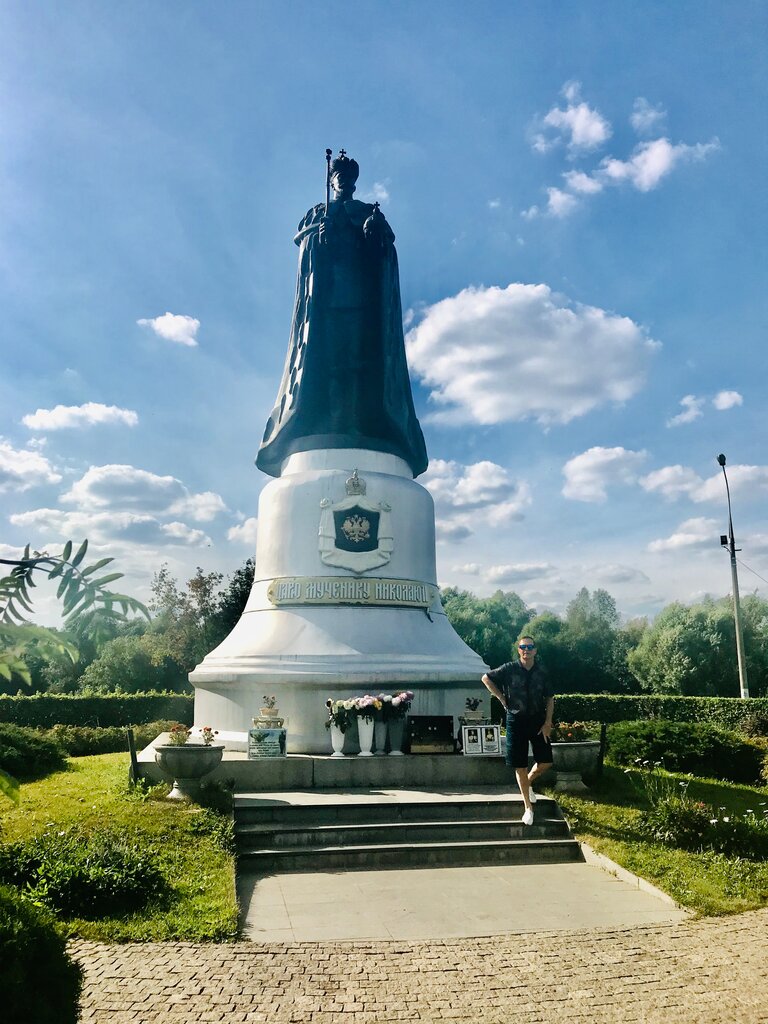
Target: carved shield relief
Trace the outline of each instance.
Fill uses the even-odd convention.
[[[390,559],[393,548],[393,539],[391,529],[391,508],[386,502],[374,503],[359,495],[351,495],[335,504],[326,499],[321,502],[321,518],[319,532],[319,550],[321,559],[325,564],[347,569],[358,575],[368,570],[386,564]]]

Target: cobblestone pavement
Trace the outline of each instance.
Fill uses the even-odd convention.
[[[86,970],[80,1024],[177,1024],[283,1022],[322,1024],[415,1021],[436,1021],[532,1024],[565,1020],[587,1024],[757,1024],[768,1021],[768,909],[735,916],[622,929],[507,934],[494,937],[423,942],[239,943],[226,945],[164,944],[107,945],[78,941],[71,948]]]

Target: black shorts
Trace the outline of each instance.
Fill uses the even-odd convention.
[[[552,763],[553,759],[551,742],[540,733],[543,722],[529,719],[519,714],[512,714],[508,713],[506,723],[506,765],[516,768],[528,768],[528,745],[531,744],[535,763],[548,764]]]

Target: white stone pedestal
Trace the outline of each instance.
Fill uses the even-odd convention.
[[[466,697],[482,694],[480,678],[486,668],[480,657],[469,649],[450,626],[440,604],[435,567],[434,508],[430,492],[412,479],[408,465],[396,456],[354,449],[303,452],[286,459],[281,476],[264,487],[259,502],[255,581],[246,609],[233,631],[189,676],[196,689],[195,722],[209,724],[220,730],[246,731],[265,694],[274,694],[283,713],[290,721],[288,744],[291,753],[331,752],[324,701],[382,691],[415,690],[412,714],[463,714]],[[345,485],[356,468],[367,489],[362,501],[382,511],[378,553],[367,558],[381,563],[356,573],[333,562],[337,556],[328,546],[329,511],[352,500]],[[349,583],[368,581],[368,596],[377,594],[376,581],[393,581],[378,586],[386,600],[427,598],[424,607],[342,602],[356,591]],[[322,589],[328,603],[298,603]],[[345,583],[333,595],[334,583]],[[291,593],[301,595],[292,604]]]

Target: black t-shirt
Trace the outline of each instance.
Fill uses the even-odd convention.
[[[487,677],[501,690],[510,713],[522,714],[533,720],[543,723],[546,717],[547,701],[555,695],[546,670],[536,661],[531,669],[525,669],[519,661],[505,663],[499,667],[488,672]]]

